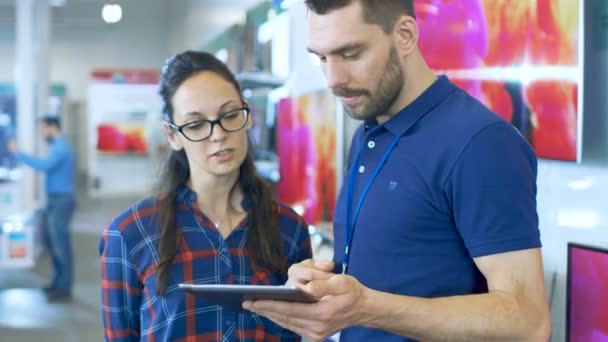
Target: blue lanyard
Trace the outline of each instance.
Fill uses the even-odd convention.
[[[342,266],[342,273],[347,274],[351,247],[356,221],[364,199],[368,192],[373,182],[395,148],[401,137],[397,135],[387,150],[365,187],[358,201],[351,224],[351,211],[354,192],[356,173],[357,175],[355,168],[359,163],[362,152],[365,147],[364,143],[359,151],[356,159],[351,170],[347,191],[346,206],[345,244],[345,248]]]

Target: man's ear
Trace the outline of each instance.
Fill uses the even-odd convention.
[[[406,15],[402,15],[397,21],[394,27],[394,31],[393,33],[396,44],[395,45],[398,51],[399,55],[403,56],[407,56],[411,54],[417,47],[419,38],[419,30],[418,25],[416,21],[413,17]]]
[[[176,151],[180,151],[183,147],[181,139],[178,136],[179,132],[178,132],[170,126],[167,122],[163,122],[163,130],[167,139],[168,142],[172,150]]]

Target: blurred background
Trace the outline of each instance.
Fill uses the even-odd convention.
[[[252,132],[257,146],[256,164],[260,173],[273,185],[278,197],[302,214],[310,225],[316,258],[332,258],[331,222],[337,193],[343,179],[345,154],[358,123],[350,120],[326,86],[317,61],[306,52],[306,11],[302,0],[0,0],[0,341],[95,341],[103,339],[100,303],[98,241],[101,232],[115,215],[151,192],[159,161],[167,147],[160,125],[161,105],[157,90],[160,69],[166,57],[189,48],[214,53],[236,73],[252,110],[255,125]],[[415,0],[423,54],[437,74],[446,74],[457,84],[515,126],[533,146],[539,158],[538,201],[546,282],[553,318],[552,341],[568,341],[567,328],[574,342],[578,331],[594,330],[593,341],[608,341],[608,216],[608,2],[604,0],[460,0]],[[77,179],[77,208],[72,228],[76,265],[74,299],[66,303],[48,303],[40,289],[50,277],[50,263],[40,241],[39,212],[44,205],[43,177],[18,164],[6,148],[8,139],[16,139],[22,151],[43,156],[47,149],[37,130],[36,119],[46,114],[61,117],[64,131],[76,151]]]

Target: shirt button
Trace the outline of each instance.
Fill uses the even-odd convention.
[[[375,142],[373,141],[369,141],[368,143],[368,147],[371,149],[373,149],[375,146]]]
[[[361,165],[358,170],[361,174],[365,172],[365,166]]]

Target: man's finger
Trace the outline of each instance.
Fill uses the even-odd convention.
[[[303,285],[311,281],[316,280],[322,280],[329,279],[334,274],[332,273],[309,266],[303,266],[299,265],[291,267],[288,271],[288,284],[301,284]]]
[[[334,270],[335,266],[334,262],[330,260],[314,260],[314,266],[319,269],[322,270],[329,272],[331,272]]]
[[[347,276],[343,275],[339,275],[333,274],[332,276],[326,279],[314,280],[302,286],[302,290],[310,294],[316,298],[322,298],[328,295],[341,295],[348,292],[352,291],[352,284]]]
[[[316,308],[314,304],[302,303],[296,303],[267,300],[258,300],[256,301],[247,301],[243,303],[243,308],[247,310],[266,315],[268,313],[273,313],[289,317],[297,317],[308,320],[315,320],[318,316],[318,308]]]
[[[326,331],[325,330],[326,327],[322,327],[324,323],[320,322],[318,318],[318,312],[312,319],[302,318],[302,315],[291,315],[286,312],[270,311],[265,310],[262,305],[256,305],[258,306],[254,312],[269,319],[275,323],[302,336],[306,337],[310,340],[318,341],[325,340],[319,334],[325,335]],[[251,308],[252,301],[243,306]],[[267,302],[261,304],[271,304],[270,301],[264,301]]]

